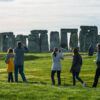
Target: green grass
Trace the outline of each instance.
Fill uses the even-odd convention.
[[[74,88],[72,85],[72,76],[70,72],[71,62],[72,64],[72,59],[64,59],[62,62],[61,60],[62,66],[62,71],[61,75],[62,83],[61,87],[57,86],[57,79],[55,75],[56,82],[56,86],[52,86],[51,83],[51,78],[50,78],[52,62],[51,55],[51,53],[40,53],[42,54],[36,53],[37,54],[31,53],[25,54],[25,57],[24,70],[28,83],[22,83],[22,80],[19,74],[19,83],[9,83],[7,82],[7,78],[6,65],[4,61],[6,54],[7,53],[0,53],[0,100],[100,100],[100,80],[97,88],[91,88],[94,80],[95,70],[96,70],[96,66],[95,62],[92,61],[97,58],[95,57],[97,56],[92,57],[88,57],[88,56],[83,57],[83,65],[81,71],[80,76],[84,81],[86,83],[86,87],[84,89],[79,81],[76,82],[76,86]],[[64,55],[72,55],[72,53],[64,53]],[[84,54],[86,54],[85,52]]]

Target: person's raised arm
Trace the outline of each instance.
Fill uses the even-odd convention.
[[[22,43],[22,47],[24,48],[24,53],[28,53],[29,52],[27,47],[23,44]]]

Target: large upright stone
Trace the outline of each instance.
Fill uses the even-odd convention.
[[[79,38],[80,44],[80,51],[88,51],[89,46],[92,45],[94,46],[92,47],[96,49],[97,39],[98,32],[98,28],[95,26],[82,26],[80,27],[81,29]]]
[[[40,52],[40,45],[39,32],[38,30],[35,30],[31,31],[31,33],[28,38],[28,44],[29,52],[33,52],[36,53]]]
[[[68,44],[67,33],[66,29],[61,29],[61,47],[64,48],[68,49]]]
[[[66,48],[67,50],[70,49],[77,47],[78,47],[78,33],[77,35],[78,29],[61,29],[61,46],[62,48]],[[67,35],[68,33],[72,34],[70,35],[70,39],[69,46],[71,48],[68,48],[68,39]]]
[[[7,52],[7,39],[8,39],[6,35],[6,32],[2,33],[0,33],[0,51],[3,52]]]
[[[54,47],[59,47],[60,46],[59,41],[59,32],[55,31],[54,31],[50,33],[50,51],[52,51]]]
[[[16,44],[17,46],[17,42],[20,41],[24,44],[26,45],[26,36],[22,35],[17,35],[16,38]]]
[[[40,48],[41,52],[48,52],[49,50],[48,41],[48,37],[47,32],[49,31],[45,30],[43,31],[41,31],[40,38]]]
[[[78,29],[73,29],[72,31],[71,29],[70,42],[70,48],[72,49],[78,47],[78,36],[77,32],[78,34]]]
[[[97,38],[97,43],[100,43],[100,35],[98,35]]]
[[[8,37],[7,42],[7,48],[15,48],[15,34],[14,36],[13,32],[9,32],[7,35],[7,39]]]
[[[3,52],[8,52],[6,51],[10,48],[14,48],[15,44],[14,45],[15,41],[14,43],[15,38],[13,34],[13,32],[3,32],[5,33],[0,33],[0,51]]]

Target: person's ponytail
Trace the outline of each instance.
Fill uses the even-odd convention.
[[[53,54],[56,58],[57,55],[56,53],[58,50],[58,48],[54,48]]]

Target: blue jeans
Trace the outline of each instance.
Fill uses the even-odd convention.
[[[56,72],[57,72],[58,84],[59,85],[61,85],[61,80],[60,75],[61,71],[57,71],[52,70],[51,73],[52,84],[55,85],[55,81],[54,76]]]
[[[22,65],[15,65],[14,69],[15,75],[15,82],[18,82],[18,70],[23,80],[23,82],[26,82],[26,80],[23,70],[24,70],[24,66]]]
[[[13,73],[12,72],[8,72],[8,82],[11,82],[9,81],[13,82]]]
[[[75,86],[76,82],[75,78],[76,78],[82,83],[84,83],[82,79],[79,78],[79,72],[74,72],[72,73],[73,77],[73,86]]]

